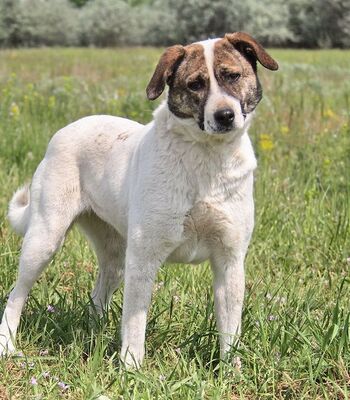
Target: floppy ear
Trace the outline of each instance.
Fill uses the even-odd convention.
[[[185,53],[184,47],[180,45],[176,45],[171,47],[167,48],[161,57],[158,63],[154,73],[148,85],[146,90],[147,96],[149,100],[154,100],[160,96],[164,90],[165,85],[173,73],[176,65],[183,57]]]
[[[248,34],[243,32],[234,32],[236,33],[226,34],[225,37],[236,49],[242,53],[249,59],[255,62],[255,66],[257,60],[266,68],[272,70],[278,70],[278,64],[265,50],[257,41]]]

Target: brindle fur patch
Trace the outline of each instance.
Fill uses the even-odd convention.
[[[169,82],[169,86],[168,105],[170,110],[177,116],[181,118],[194,118],[200,127],[204,130],[204,109],[209,93],[209,75],[206,65],[203,46],[199,44],[192,44],[185,47],[185,55]],[[187,86],[192,82],[196,82],[201,81],[202,86],[200,90],[192,90]]]
[[[242,112],[245,114],[252,112],[256,107],[262,97],[262,89],[254,67],[247,58],[232,46],[227,39],[221,39],[214,44],[214,73],[219,85],[225,92],[239,100],[241,104]],[[236,80],[229,79],[231,73],[240,74],[240,77]]]

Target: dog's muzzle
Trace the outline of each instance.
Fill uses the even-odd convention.
[[[223,132],[231,130],[233,128],[235,116],[234,111],[230,108],[223,108],[225,109],[220,109],[215,112],[214,114],[214,118],[217,125],[218,131],[222,131]]]

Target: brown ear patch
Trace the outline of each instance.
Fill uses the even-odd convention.
[[[171,47],[167,48],[161,57],[157,65],[153,75],[146,89],[147,97],[150,100],[154,100],[160,96],[164,90],[166,82],[171,76],[174,70],[176,65],[183,57],[185,53],[184,47],[180,45],[176,45]]]
[[[226,34],[225,37],[236,49],[249,55],[249,53],[257,60],[266,68],[272,70],[278,70],[278,64],[265,50],[255,39],[248,34],[243,32],[234,32],[236,33]]]

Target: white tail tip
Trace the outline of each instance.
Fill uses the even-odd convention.
[[[29,215],[30,193],[29,187],[31,185],[27,184],[16,191],[11,200],[9,204],[8,218],[14,230],[19,234],[23,236],[26,232],[28,223]]]

